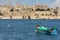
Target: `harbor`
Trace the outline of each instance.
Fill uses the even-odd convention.
[[[44,19],[38,20],[28,20],[26,19],[22,20],[24,19],[20,20],[19,19],[17,20],[10,20],[12,19],[8,20],[9,19],[5,20],[7,19],[3,20],[4,19],[0,20],[0,40],[60,40],[60,20],[55,19],[57,20],[48,20]],[[35,29],[35,25],[38,24],[48,28],[52,28],[55,24],[56,25],[58,30],[58,34],[56,35],[48,35],[43,33],[37,34],[36,35]]]
[[[46,5],[37,5],[29,6],[18,4],[14,5],[13,7],[10,5],[0,5],[0,19],[60,19],[60,8],[58,7],[54,8],[50,8]]]
[[[0,40],[60,40],[60,0],[0,0]]]

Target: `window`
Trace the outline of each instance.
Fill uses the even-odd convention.
[[[48,14],[44,14],[47,16],[48,16]]]
[[[52,15],[50,12],[50,17]]]
[[[35,18],[38,18],[40,16],[38,14],[34,14]]]
[[[0,9],[0,15],[3,15],[1,11]]]
[[[12,12],[13,12],[13,8],[9,11]]]
[[[16,11],[19,11],[19,9],[16,9]]]
[[[32,11],[34,11],[33,8]]]
[[[44,14],[41,15],[44,16]]]

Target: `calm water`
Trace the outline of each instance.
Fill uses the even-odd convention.
[[[60,20],[0,20],[0,40],[60,40]],[[35,25],[38,24],[39,24],[50,28],[55,25],[57,26],[58,30],[58,35],[48,35],[41,33],[43,34],[36,34],[35,29]]]

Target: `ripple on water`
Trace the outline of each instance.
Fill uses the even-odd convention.
[[[58,20],[0,20],[0,39],[3,40],[60,40],[60,29],[59,29],[60,27],[60,21]],[[45,26],[52,27],[54,25],[56,25],[57,26],[59,30],[58,30],[59,33],[58,36],[55,36],[43,34],[36,34],[34,30],[35,30],[35,25],[38,24]],[[12,27],[14,28],[11,28]]]

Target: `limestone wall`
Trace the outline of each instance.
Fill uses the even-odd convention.
[[[55,16],[53,11],[55,10],[53,8],[50,11],[32,11],[33,8],[34,10],[39,7],[39,8],[42,7],[42,6],[47,9],[48,7],[47,6],[44,6],[42,5],[42,6],[41,5],[35,6],[34,7],[24,6],[24,5],[19,5],[19,4],[16,5],[12,7],[10,5],[0,5],[0,10],[2,12],[3,15],[0,15],[0,19],[60,19],[60,9],[58,10],[58,15],[57,16]],[[12,10],[11,9],[12,9]],[[11,10],[11,11],[10,11]]]

